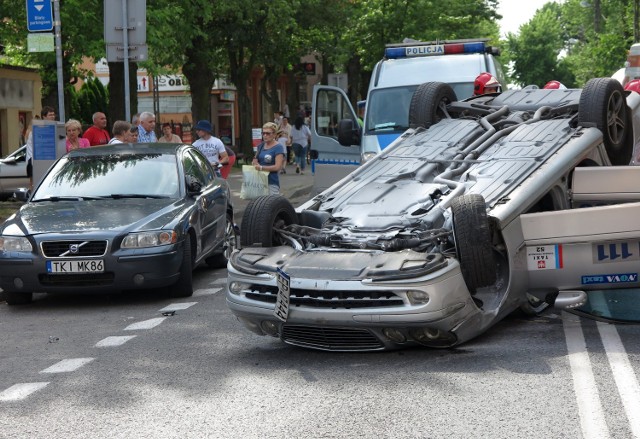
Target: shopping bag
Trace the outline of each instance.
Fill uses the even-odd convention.
[[[243,180],[241,188],[240,198],[248,200],[254,199],[269,194],[268,179],[269,172],[264,171],[257,171],[253,165],[243,165]]]

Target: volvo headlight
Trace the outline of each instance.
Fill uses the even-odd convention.
[[[33,248],[30,242],[26,237],[22,237],[2,236],[0,239],[0,251],[4,251],[11,252],[11,251],[18,252],[32,252]]]
[[[177,233],[174,231],[155,231],[151,232],[141,232],[128,234],[123,240],[121,247],[126,249],[137,248],[146,248],[172,244],[177,242]]]

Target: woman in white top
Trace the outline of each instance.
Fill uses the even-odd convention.
[[[302,117],[297,117],[291,131],[291,136],[292,148],[296,157],[296,173],[304,174],[304,170],[306,166],[306,162],[307,148],[311,139],[311,133],[308,127],[305,125]]]

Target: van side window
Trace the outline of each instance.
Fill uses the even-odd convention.
[[[321,90],[317,96],[317,110],[315,113],[315,125],[318,135],[330,137],[337,139],[337,134],[338,124],[340,120],[349,118],[352,119],[352,114],[348,103],[341,94],[331,90]],[[353,122],[357,125],[357,120]]]

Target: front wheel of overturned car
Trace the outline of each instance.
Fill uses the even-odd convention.
[[[456,248],[464,280],[470,293],[475,293],[477,288],[484,287],[494,284],[497,279],[497,266],[493,252],[491,236],[484,198],[478,194],[468,194],[454,198],[451,204],[453,218],[454,236]]]
[[[189,297],[193,295],[193,274],[192,245],[190,235],[187,235],[184,242],[183,253],[183,259],[180,268],[180,274],[177,282],[169,287],[169,296],[174,298],[183,297]]]
[[[228,260],[233,252],[237,247],[237,239],[238,239],[233,219],[231,215],[227,215],[225,227],[224,241],[222,247],[222,252],[213,255],[206,258],[205,261],[208,266],[215,268],[226,268]]]
[[[4,293],[7,304],[12,306],[15,305],[22,305],[30,303],[32,301],[33,295],[32,293],[19,292],[5,291]]]
[[[284,197],[277,195],[267,195],[252,200],[247,206],[244,212],[241,227],[240,235],[241,247],[259,246],[264,247],[272,247],[284,244],[276,230],[285,226],[297,223],[297,215],[291,203]]]
[[[633,142],[624,88],[617,80],[609,78],[593,78],[587,82],[581,92],[579,103],[578,121],[579,125],[595,125],[603,134],[603,141],[610,160],[613,165],[628,165],[631,161],[633,150]]]
[[[438,82],[428,82],[420,85],[413,94],[410,105],[409,116],[409,124],[411,128],[415,128],[419,127],[428,128],[442,119],[448,117],[446,106],[452,102],[456,101],[457,97],[453,89],[449,84]]]

